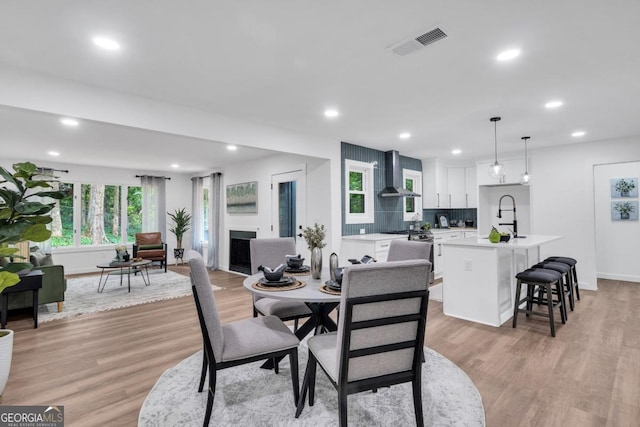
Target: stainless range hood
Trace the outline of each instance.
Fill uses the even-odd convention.
[[[383,197],[420,197],[421,195],[411,191],[404,189],[402,169],[400,163],[400,156],[398,151],[393,150],[385,152],[386,184],[386,186],[380,194]]]

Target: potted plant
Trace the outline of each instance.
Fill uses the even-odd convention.
[[[614,203],[614,210],[618,211],[620,214],[620,219],[623,220],[628,220],[630,217],[630,213],[634,212],[635,207],[634,206],[631,202],[625,202],[620,202]]]
[[[182,260],[184,254],[184,250],[182,247],[182,239],[185,232],[189,230],[191,219],[191,215],[186,212],[186,208],[177,209],[172,213],[167,213],[173,222],[173,226],[168,230],[175,235],[177,244],[177,246],[174,250],[174,258],[178,259],[179,258]]]
[[[311,253],[311,260],[310,264],[311,274],[314,279],[320,279],[322,267],[322,253],[321,249],[327,245],[324,241],[326,234],[326,228],[322,225],[315,223],[313,227],[306,227],[303,231],[303,236]]]
[[[635,188],[635,183],[631,180],[632,181],[627,181],[623,178],[616,182],[614,189],[619,192],[622,198],[623,197],[629,197],[629,192]]]
[[[29,162],[12,164],[13,173],[0,166],[0,259],[8,258],[12,261],[0,266],[0,294],[6,288],[18,284],[21,280],[18,273],[29,271],[34,267],[28,262],[22,262],[25,256],[17,255],[18,248],[9,246],[26,241],[41,242],[49,239],[52,232],[46,228],[52,220],[50,213],[56,203],[42,203],[42,199],[63,199],[63,192],[50,190],[55,179],[38,179],[38,166]],[[4,330],[0,332],[0,395],[2,394],[9,373],[13,343],[13,331]],[[20,262],[13,261],[18,258]]]

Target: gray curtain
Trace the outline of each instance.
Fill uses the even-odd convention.
[[[191,245],[192,249],[196,251],[202,255],[202,243],[204,231],[203,222],[204,222],[203,213],[203,183],[204,179],[201,177],[194,177],[192,180],[192,233],[191,232],[192,239],[192,243]]]
[[[208,250],[207,265],[209,268],[216,269],[219,267],[219,247],[220,215],[221,193],[221,173],[212,173],[209,178],[209,202],[208,210],[209,214],[208,219]]]
[[[166,179],[163,177],[141,176],[142,200],[142,232],[160,232],[162,236],[162,240],[165,241],[166,229],[166,196],[165,183]]]

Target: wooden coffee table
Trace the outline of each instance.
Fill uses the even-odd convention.
[[[123,282],[122,278],[125,274],[127,277],[128,291],[131,292],[130,281],[130,277],[131,273],[136,274],[140,272],[146,287],[150,285],[150,281],[148,273],[148,267],[153,261],[145,259],[138,261],[116,262],[110,262],[99,264],[98,263],[97,268],[102,268],[98,286],[98,293],[102,293],[110,275],[120,275],[120,285],[122,286]],[[105,275],[105,270],[107,271]]]

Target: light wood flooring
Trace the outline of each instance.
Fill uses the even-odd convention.
[[[598,292],[583,291],[575,311],[569,313],[569,323],[558,327],[556,338],[550,338],[547,322],[539,317],[528,321],[521,315],[517,329],[512,329],[509,321],[498,329],[444,316],[441,303],[430,302],[427,324],[427,345],[453,361],[469,375],[480,392],[485,407],[487,426],[638,426],[640,417],[640,284],[601,279]],[[201,348],[201,337],[192,296],[45,323],[34,330],[28,314],[10,317],[8,327],[16,331],[12,370],[0,405],[65,405],[66,426],[136,426],[139,410],[147,394],[162,373]],[[243,276],[218,271],[211,273],[213,283],[225,289],[215,293],[222,320],[226,322],[251,316],[251,297],[242,287]],[[178,273],[188,274],[187,266],[170,267]]]

